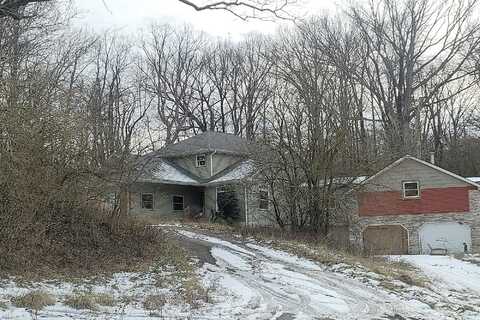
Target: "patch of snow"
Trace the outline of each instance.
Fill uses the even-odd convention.
[[[247,260],[242,256],[238,254],[235,254],[227,250],[217,247],[215,247],[211,249],[211,253],[214,258],[218,261],[223,261],[225,266],[226,265],[233,265],[240,270],[244,271],[248,271],[251,270],[251,267]]]
[[[311,261],[291,254],[286,252],[269,248],[251,243],[247,243],[246,246],[255,250],[260,251],[264,255],[270,258],[298,266],[299,267],[310,270],[314,270],[321,271],[322,269],[315,263]]]
[[[433,283],[447,289],[467,292],[469,291],[480,295],[480,267],[472,263],[459,260],[453,257],[447,256],[413,255],[409,256],[393,256],[389,259],[397,259],[411,264],[422,270],[425,275],[432,279]]]
[[[194,239],[196,239],[227,247],[241,253],[249,255],[253,253],[241,247],[230,242],[225,241],[217,238],[208,236],[201,234],[188,231],[184,230],[178,230],[177,232],[182,235],[189,238]]]
[[[159,159],[154,159],[155,162],[148,165],[148,168],[144,174],[140,177],[139,181],[147,182],[168,183],[174,183],[192,185],[198,185],[199,182],[168,163]]]
[[[214,184],[215,183],[222,183],[232,181],[241,180],[246,178],[250,176],[253,172],[254,167],[253,162],[254,161],[248,160],[241,163],[230,171],[214,180],[213,179],[210,183]]]

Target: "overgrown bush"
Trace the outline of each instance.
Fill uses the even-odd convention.
[[[138,264],[153,259],[161,254],[162,250],[163,236],[158,229],[146,228],[142,225],[127,218],[123,219],[113,228],[108,215],[100,210],[88,207],[84,208],[69,209],[52,208],[52,213],[45,219],[33,221],[26,225],[18,232],[10,234],[0,233],[0,240],[3,244],[0,248],[0,270],[16,273],[23,273],[31,271],[36,273],[47,272],[51,270],[71,272],[86,272],[106,270],[112,271],[128,269]]]

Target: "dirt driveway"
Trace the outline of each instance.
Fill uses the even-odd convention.
[[[314,262],[252,242],[246,243],[224,238],[214,237],[197,230],[191,231],[178,227],[171,229],[177,236],[180,243],[199,259],[202,265],[202,278],[206,284],[214,284],[222,299],[216,305],[220,319],[455,319],[433,309],[423,302],[413,299],[406,300],[385,291],[381,288],[348,277],[343,274],[332,272]]]

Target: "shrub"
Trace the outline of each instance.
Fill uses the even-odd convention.
[[[66,297],[64,303],[68,306],[75,309],[80,309],[97,310],[97,306],[95,300],[95,296],[92,294],[91,294],[83,292],[79,293],[75,293]]]
[[[158,294],[153,294],[155,295],[150,295],[146,296],[144,301],[143,304],[144,309],[151,311],[157,311],[162,309],[166,303],[166,298],[164,295]]]
[[[11,300],[12,304],[17,307],[22,308],[30,309],[36,311],[40,310],[47,306],[54,305],[56,301],[53,296],[43,291],[38,290],[36,291],[32,291],[26,294],[19,296],[13,297]]]

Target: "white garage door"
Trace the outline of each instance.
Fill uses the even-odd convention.
[[[471,231],[469,226],[465,224],[461,224],[454,222],[441,222],[437,223],[426,223],[420,228],[419,233],[420,241],[423,254],[430,254],[432,248],[438,248],[447,249],[447,253],[459,253],[464,252],[464,242],[468,247],[469,251],[471,247]]]

